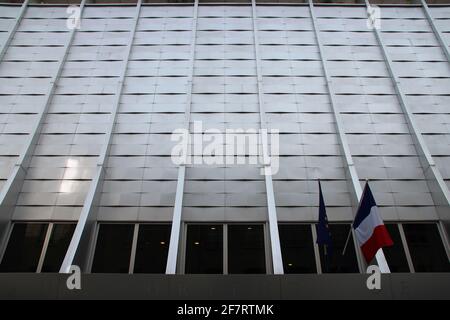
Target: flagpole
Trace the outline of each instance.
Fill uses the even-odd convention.
[[[343,250],[342,255],[343,256],[345,255],[346,251],[350,238],[350,237],[352,233],[353,227],[353,223],[352,225],[351,223],[350,228],[345,245]],[[366,185],[365,185],[360,199],[358,204],[357,211],[358,212],[361,206],[361,203],[367,187],[368,185],[369,179],[366,179]]]
[[[352,230],[353,226],[351,224],[349,231],[346,242],[344,248],[342,252],[342,256],[344,256],[346,252],[350,238],[351,234],[352,234]]]

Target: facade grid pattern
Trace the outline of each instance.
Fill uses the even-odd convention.
[[[283,273],[276,223],[312,223],[318,220],[318,179],[322,180],[329,220],[333,222],[352,222],[363,185],[368,178],[384,220],[392,223],[437,222],[448,256],[450,223],[450,63],[448,54],[450,41],[450,6],[414,5],[381,6],[381,30],[367,28],[367,2],[361,5],[265,4],[241,4],[209,5],[197,2],[187,5],[153,4],[93,5],[82,1],[81,29],[68,30],[66,6],[0,4],[0,257],[6,246],[13,222],[69,222],[78,224],[61,271],[73,264],[89,269],[99,223],[172,223],[172,234],[167,273],[175,273],[180,267],[180,244],[186,236],[182,223],[264,223],[274,273]],[[280,129],[279,172],[270,178],[259,173],[263,165],[177,166],[172,161],[172,131],[181,128],[192,129],[195,121],[201,121],[204,129]],[[358,252],[360,270],[364,264]]]

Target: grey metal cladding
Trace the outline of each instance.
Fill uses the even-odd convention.
[[[258,6],[256,20],[263,101],[268,128],[280,129],[280,171],[273,177],[274,191],[280,221],[315,221],[317,212],[317,178],[322,178],[331,220],[351,220],[354,207],[346,173],[347,164],[338,134],[344,134],[360,180],[371,179],[376,198],[387,220],[437,220],[438,216],[414,143],[374,31],[367,29],[365,8],[361,6],[318,6],[314,8],[325,61],[334,95],[331,103],[310,12],[308,6]],[[111,143],[111,151],[105,162],[105,183],[102,189],[98,219],[112,221],[171,221],[175,202],[177,167],[170,161],[171,131],[184,125],[190,73],[193,66],[191,121],[203,121],[205,128],[258,128],[260,124],[257,73],[251,6],[216,5],[199,5],[194,63],[190,62],[194,6],[142,6],[130,54]],[[83,14],[82,30],[77,31],[52,98],[14,214],[14,220],[77,220],[90,182],[95,177],[96,157],[101,153],[110,120],[118,80],[127,48],[134,12],[134,6],[87,6]],[[34,5],[28,8],[0,64],[0,186],[4,185],[26,140],[24,133],[31,133],[52,75],[57,69],[68,34],[65,28],[66,8]],[[447,107],[450,102],[450,65],[421,7],[382,7],[382,37],[409,107],[448,189],[450,175],[450,120]],[[257,166],[204,168],[187,167],[183,219],[206,221],[266,219],[265,186]],[[448,6],[429,7],[435,23],[449,44],[450,16]],[[0,11],[0,45],[20,9],[15,6],[1,6]],[[342,118],[342,133],[337,129],[334,111]]]
[[[410,62],[406,59],[401,61],[395,62],[395,69],[400,77],[400,82],[413,112],[419,129],[424,136],[432,156],[439,157],[443,155],[442,149],[448,148],[448,139],[440,139],[440,132],[448,137],[448,121],[447,112],[439,107],[439,101],[443,99],[448,94],[447,90],[450,78],[450,66],[448,62],[442,63],[437,59],[439,51],[443,51],[448,54],[448,48],[443,47],[440,38],[442,35],[439,29],[445,30],[448,21],[448,14],[445,20],[445,14],[449,8],[443,8],[439,12],[439,16],[434,18],[435,8],[428,8],[424,3],[422,12],[416,11],[414,14],[416,19],[422,19],[414,21],[422,21],[426,23],[420,31],[421,43],[410,42],[410,44],[401,46],[396,46],[396,53],[399,48],[404,47],[417,53],[415,59]],[[412,32],[412,27],[400,31],[399,35],[403,36],[407,39],[411,38],[408,32]],[[445,172],[445,167],[441,165],[440,160],[435,163],[441,172]],[[391,20],[404,25],[407,19],[402,18]],[[412,69],[417,73],[406,72],[402,70]],[[439,143],[441,143],[442,148],[435,146]],[[393,49],[388,46],[388,52]]]

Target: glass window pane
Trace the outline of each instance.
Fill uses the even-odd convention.
[[[333,247],[331,256],[329,255],[325,256],[323,246],[320,246],[320,252],[322,271],[324,273],[359,273],[358,265],[354,243],[352,234],[344,255],[342,255],[351,226],[346,224],[331,224],[329,225],[332,238]]]
[[[403,245],[400,235],[399,229],[397,224],[386,224],[389,233],[394,243],[393,247],[386,247],[382,249],[384,253],[390,269],[392,273],[401,272],[410,272]]]
[[[294,224],[290,225],[284,224],[279,226],[279,230],[283,260],[284,270],[286,274],[315,273],[317,272],[315,257],[314,246],[311,229],[311,225],[296,225]]]
[[[187,232],[186,260],[185,273],[190,274],[223,274],[223,225],[188,225]]]
[[[75,224],[55,224],[53,228],[42,269],[42,272],[59,272],[61,265],[63,261],[71,240],[74,231],[76,226]]]
[[[266,274],[265,246],[264,241],[264,230],[262,225],[230,225],[228,228],[228,270],[230,274]]]
[[[45,239],[48,226],[47,224],[31,224],[20,223],[14,224],[7,248],[0,266],[0,272],[36,272]]]
[[[171,228],[171,225],[144,225],[139,225],[139,230],[134,270],[134,273],[157,273],[164,274],[166,270]]]
[[[134,225],[116,224],[101,224],[98,235],[92,271],[94,273],[128,273],[129,269],[133,236],[134,232]]]
[[[413,263],[416,272],[450,272],[450,263],[447,257],[441,237],[436,224],[403,224],[405,235]]]

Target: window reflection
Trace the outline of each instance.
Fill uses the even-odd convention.
[[[445,251],[441,237],[436,224],[403,224],[403,227],[414,267],[416,272],[450,272],[450,263]]]
[[[386,227],[394,243],[394,246],[382,248],[389,266],[389,268],[392,273],[401,272],[410,272],[405,252],[397,224],[386,224]]]
[[[262,225],[228,225],[228,270],[230,274],[262,274],[266,273],[266,263],[264,237],[264,230]]]
[[[187,232],[186,260],[185,273],[190,274],[223,274],[223,225],[188,225]]]
[[[43,265],[42,272],[59,272],[61,266],[65,256],[74,232],[76,225],[74,224],[54,224],[53,228]]]
[[[100,224],[92,269],[92,273],[128,273],[130,266],[131,250],[134,231],[134,225],[130,224]]]
[[[39,223],[16,223],[13,227],[11,235],[3,258],[0,267],[0,272],[36,272],[42,251],[43,246],[47,231],[48,225]]]
[[[344,248],[350,231],[351,225],[343,224],[330,224],[329,226],[332,236],[333,247],[331,256],[325,254],[323,246],[319,246],[322,270],[323,273],[359,273],[358,263],[352,234],[351,233],[345,253]]]
[[[295,273],[299,274],[304,273],[316,273],[317,271],[315,258],[314,245],[312,236],[311,225],[281,224],[279,227],[280,240],[283,259],[284,272],[287,274]]]
[[[134,273],[158,273],[163,274],[166,270],[168,251],[169,248],[171,225],[146,225],[144,224],[139,226],[139,230],[134,269]]]

